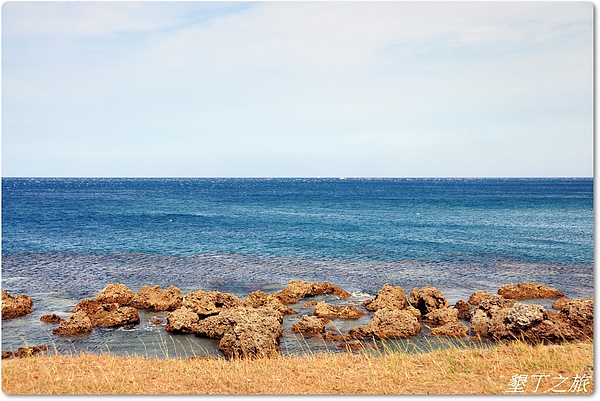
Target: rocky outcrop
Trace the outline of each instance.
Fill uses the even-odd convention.
[[[287,315],[296,314],[297,312],[283,304],[279,299],[272,295],[268,295],[261,291],[256,291],[247,295],[243,302],[243,306],[255,308],[262,307],[268,307],[276,310],[283,315]]]
[[[299,321],[292,324],[291,329],[294,332],[305,334],[318,334],[323,333],[325,329],[325,325],[331,321],[327,319],[314,316],[303,315]]]
[[[585,298],[587,299],[565,300],[561,302],[556,301],[552,306],[556,309],[560,309],[557,318],[569,325],[569,326],[574,332],[577,338],[584,339],[593,339],[594,331],[594,302],[593,298]]]
[[[197,313],[190,309],[184,306],[171,312],[167,313],[167,323],[164,328],[166,331],[176,333],[194,333],[194,327],[199,323],[200,319]]]
[[[232,294],[215,291],[208,292],[203,290],[198,290],[198,291],[190,293],[186,295],[182,305],[198,314],[199,318],[203,318],[218,314],[223,310],[236,307],[242,304],[241,300],[236,296]]]
[[[564,293],[561,292],[554,288],[546,286],[533,282],[524,282],[516,285],[512,284],[506,285],[499,288],[497,293],[507,299],[519,299],[556,298],[565,297]]]
[[[224,310],[220,313],[202,320],[195,326],[195,333],[200,336],[221,339],[219,347],[228,357],[252,358],[271,355],[277,352],[279,348],[279,339],[283,333],[283,329],[281,325],[283,318],[281,314],[273,309],[264,307],[254,308],[238,307]]]
[[[55,314],[47,314],[42,316],[41,315],[40,321],[47,323],[59,323],[64,320],[64,319],[59,316]]]
[[[18,348],[17,352],[10,351],[2,352],[2,359],[13,358],[21,358],[30,357],[48,350],[48,346],[43,345],[41,346],[32,346],[22,347]]]
[[[449,322],[441,326],[433,328],[430,331],[431,335],[437,336],[460,337],[467,336],[469,331],[468,327],[462,323],[457,321],[455,322]]]
[[[451,306],[440,290],[434,287],[426,286],[420,289],[414,288],[409,295],[408,299],[412,306],[420,311],[421,315],[425,315],[434,310]]]
[[[382,288],[373,300],[367,300],[362,304],[368,311],[375,311],[382,308],[391,309],[406,309],[409,305],[405,293],[402,287],[398,286],[394,287],[388,284],[384,284]]]
[[[458,312],[458,316],[457,314],[458,319],[470,320],[470,319],[472,315],[471,311],[472,307],[465,301],[464,300],[460,300],[454,305]]]
[[[338,286],[325,282],[321,284],[309,282],[301,280],[291,280],[283,290],[272,295],[277,298],[284,304],[297,303],[299,299],[304,297],[328,294],[332,294],[344,299],[349,297],[352,295],[345,291]]]
[[[90,299],[86,299],[79,302],[72,311],[74,313],[81,311],[86,314],[90,321],[92,326],[96,327],[112,327],[139,323],[140,319],[137,309],[129,306],[122,306],[118,303],[102,303],[96,300]]]
[[[489,298],[492,295],[485,291],[475,291],[470,297],[468,301],[469,305],[479,305],[483,299]]]
[[[124,285],[119,283],[113,283],[107,285],[99,294],[96,299],[99,303],[117,303],[126,306],[131,304],[135,296],[134,292]]]
[[[350,329],[349,334],[355,338],[405,338],[413,336],[419,333],[423,329],[415,316],[406,310],[399,310],[379,309],[373,315],[373,319],[367,324]]]
[[[478,335],[492,338],[496,340],[515,339],[534,341],[546,340],[556,342],[575,339],[575,334],[570,327],[559,320],[550,316],[544,308],[538,305],[526,304],[507,299],[500,298],[496,304],[484,301],[474,313],[470,323],[472,333]]]
[[[167,290],[163,290],[158,284],[153,287],[147,286],[142,286],[139,291],[135,295],[131,304],[134,308],[151,310],[152,311],[168,311],[177,309],[182,306],[183,296],[180,289],[174,286],[170,286]]]
[[[453,307],[445,307],[438,309],[434,309],[422,317],[423,321],[433,325],[439,326],[444,325],[448,323],[458,323],[458,310]]]
[[[55,329],[51,332],[56,335],[67,336],[71,336],[85,334],[92,332],[92,325],[91,321],[84,311],[81,310],[74,313],[66,319],[61,322],[58,328]]]
[[[2,298],[1,315],[2,319],[11,319],[19,317],[24,316],[33,312],[33,302],[29,296],[25,294],[21,294],[16,297],[12,296],[8,291],[2,290]]]
[[[325,302],[318,302],[315,306],[312,313],[318,317],[327,318],[357,319],[365,315],[365,312],[355,307],[350,305],[346,306],[336,306],[328,304]]]

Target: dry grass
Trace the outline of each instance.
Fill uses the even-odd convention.
[[[192,359],[188,360],[174,359],[162,360],[131,356],[125,357],[106,355],[81,354],[77,356],[40,356],[2,361],[2,388],[6,394],[414,394],[503,394],[508,390],[511,377],[516,374],[529,375],[544,374],[551,375],[541,381],[537,393],[543,393],[559,382],[551,379],[560,375],[571,378],[585,374],[592,376],[593,356],[593,344],[583,343],[558,346],[528,345],[520,341],[482,349],[453,349],[433,351],[421,354],[383,353],[378,355],[326,354],[298,357],[279,357],[254,360]],[[532,394],[535,383],[531,379],[524,394]],[[557,390],[567,390],[574,380],[569,379]],[[586,387],[587,395],[593,391],[593,378]]]

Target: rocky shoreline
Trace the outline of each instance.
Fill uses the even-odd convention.
[[[369,340],[378,339],[409,338],[418,335],[426,327],[433,336],[461,337],[496,341],[518,339],[533,342],[550,342],[555,343],[593,339],[593,298],[570,300],[559,290],[536,283],[525,282],[500,287],[495,295],[476,290],[467,300],[459,300],[452,306],[440,290],[430,286],[415,288],[407,295],[402,287],[384,284],[373,299],[362,302],[362,309],[352,305],[335,306],[322,301],[308,301],[304,305],[314,307],[311,313],[303,315],[292,326],[291,331],[308,336],[320,336],[324,341],[336,343],[338,347],[352,349],[366,347]],[[333,284],[293,280],[281,291],[270,295],[260,291],[251,292],[243,300],[230,293],[199,290],[184,295],[175,285],[163,290],[160,286],[144,286],[136,293],[120,283],[108,284],[95,299],[83,299],[73,308],[69,317],[64,319],[55,314],[43,315],[40,320],[49,324],[59,324],[51,333],[58,336],[87,335],[96,327],[115,327],[140,323],[139,309],[168,312],[164,329],[173,334],[182,333],[218,339],[220,349],[226,357],[251,358],[278,354],[280,340],[284,333],[282,324],[284,316],[298,313],[287,305],[318,295],[332,295],[344,300],[352,295]],[[2,289],[2,319],[13,319],[33,312],[33,302],[25,293],[15,297]],[[359,319],[367,314],[371,318],[368,323],[349,329],[347,333],[337,333],[325,328],[332,319]],[[520,299],[556,299],[552,306],[557,313]],[[2,358],[31,355],[32,350],[21,349],[17,352],[4,352]],[[33,347],[37,353],[45,348]]]

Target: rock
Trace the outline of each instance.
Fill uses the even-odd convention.
[[[382,308],[391,309],[404,309],[409,305],[402,287],[398,286],[394,287],[388,284],[384,284],[381,290],[377,294],[374,300],[367,300],[362,304],[368,311],[375,311]]]
[[[367,324],[350,329],[349,334],[355,338],[401,338],[405,338],[413,336],[419,333],[422,329],[416,317],[406,310],[397,310],[379,309],[373,315],[373,319]]]
[[[564,297],[564,294],[556,289],[533,282],[524,282],[517,285],[511,284],[503,286],[498,289],[498,294],[508,299],[526,299],[549,298],[557,298]]]
[[[448,323],[458,323],[458,310],[453,307],[447,307],[439,309],[435,309],[430,312],[422,317],[423,321],[433,325],[439,326],[444,325]]]
[[[482,299],[479,305],[479,309],[488,310],[495,308],[508,308],[512,307],[517,304],[517,301],[513,299],[506,299],[499,295],[494,294]]]
[[[202,320],[194,327],[196,335],[221,339],[219,347],[226,355],[232,357],[249,358],[271,355],[277,352],[279,348],[279,339],[283,333],[283,329],[281,325],[283,318],[281,314],[275,310],[263,307],[255,308],[236,307],[224,310],[218,314]]]
[[[526,304],[515,302],[510,306],[503,307],[496,305],[487,305],[488,309],[480,305],[471,319],[471,332],[478,335],[490,337],[497,340],[506,339],[520,339],[532,341],[548,340],[553,341],[559,341],[570,340],[574,338],[574,333],[568,326],[559,320],[551,317],[545,309],[538,305]]]
[[[331,321],[315,316],[303,315],[299,321],[291,325],[291,331],[306,334],[318,334],[323,333],[325,329],[324,326]]]
[[[159,318],[156,318],[152,323],[156,325],[158,325],[162,324],[163,320]]]
[[[312,300],[314,301],[309,301],[304,303],[304,306],[311,307],[309,306],[314,306],[320,301],[316,301]]]
[[[561,305],[560,306],[560,310],[557,317],[569,325],[574,332],[577,338],[584,339],[593,339],[594,331],[594,302],[593,298],[585,298],[587,299],[568,300]]]
[[[458,300],[456,304],[455,303],[455,308],[459,311],[468,311],[473,308],[465,301],[463,300]]]
[[[365,315],[365,312],[353,306],[336,306],[328,304],[325,302],[318,302],[315,306],[312,313],[318,317],[327,318],[357,319]]]
[[[167,313],[167,323],[164,328],[167,332],[184,333],[194,333],[194,326],[199,323],[200,319],[197,313],[190,309],[184,306],[171,312]]]
[[[98,301],[102,303],[117,303],[126,306],[131,304],[135,296],[135,293],[123,284],[116,283],[112,283],[107,285],[99,294],[96,299]]]
[[[413,306],[409,305],[404,310],[410,313],[417,318],[417,319],[421,317],[421,312]]]
[[[338,286],[325,282],[322,284],[309,282],[301,280],[291,280],[283,290],[272,295],[277,298],[284,304],[298,303],[299,298],[310,296],[328,294],[332,294],[344,299],[349,297],[352,295],[345,291]]]
[[[562,309],[571,302],[573,301],[566,298],[559,298],[561,299],[557,299],[552,305],[552,308],[559,310]]]
[[[218,314],[223,310],[236,307],[242,304],[241,300],[236,296],[232,294],[215,291],[208,292],[203,290],[198,290],[198,291],[187,294],[183,302],[183,306],[197,313],[200,318],[204,318],[210,316]]]
[[[61,322],[58,328],[54,329],[52,333],[56,335],[67,336],[71,336],[90,333],[92,330],[92,326],[91,321],[84,311],[81,310],[74,313],[66,319]]]
[[[84,312],[90,320],[92,326],[105,327],[112,327],[139,323],[140,319],[137,309],[129,306],[122,306],[117,303],[102,303],[96,300],[90,299],[86,299],[79,302],[72,311],[74,313],[80,311]]]
[[[341,334],[335,333],[331,331],[326,331],[322,336],[324,341],[328,342],[349,341],[352,337],[348,334]]]
[[[463,337],[468,335],[469,330],[467,326],[457,321],[458,322],[449,322],[441,326],[437,327],[431,329],[430,333],[435,336]]]
[[[471,312],[472,306],[467,303],[467,302],[463,300],[460,300],[456,303],[455,307],[458,311],[458,316],[457,314],[458,319],[469,320],[470,320],[472,314]]]
[[[468,301],[469,305],[479,305],[482,300],[491,296],[492,295],[485,291],[475,291],[470,297]]]
[[[2,298],[1,315],[2,319],[11,319],[23,316],[29,314],[33,312],[32,305],[33,307],[33,302],[29,296],[25,294],[21,294],[14,298],[8,291],[2,290]]]
[[[140,289],[135,295],[130,306],[140,309],[145,309],[153,311],[168,311],[178,309],[182,304],[183,297],[180,289],[174,286],[170,286],[168,289],[164,290],[158,285],[154,286],[155,287],[143,286]]]
[[[278,331],[274,331],[266,333],[248,329],[241,325],[235,325],[233,330],[226,333],[220,341],[219,347],[227,356],[237,358],[255,358],[268,357],[277,355],[279,348],[279,338],[281,335]]]
[[[283,315],[287,315],[296,314],[297,312],[283,304],[279,299],[272,295],[268,295],[261,291],[256,291],[247,295],[243,302],[243,306],[256,308],[261,307],[269,307],[278,311]]]
[[[48,323],[59,323],[64,320],[64,319],[59,316],[55,314],[47,314],[42,316],[41,315],[40,321]]]
[[[419,310],[423,316],[434,310],[449,307],[449,303],[439,289],[430,286],[426,286],[420,289],[414,288],[409,295],[408,299],[412,306]]]
[[[2,352],[2,359],[11,358],[15,357],[18,358],[30,357],[37,354],[48,350],[48,346],[43,345],[41,346],[32,346],[22,347],[18,348],[17,352],[10,351]]]

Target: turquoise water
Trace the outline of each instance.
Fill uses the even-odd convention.
[[[215,341],[189,336],[170,336],[159,326],[151,324],[156,314],[143,314],[141,325],[116,329],[95,329],[94,334],[68,341],[49,334],[54,326],[39,322],[40,315],[53,312],[65,317],[79,300],[94,296],[110,282],[121,282],[136,291],[143,285],[179,286],[184,293],[200,289],[226,291],[242,297],[256,289],[275,293],[291,279],[332,282],[355,294],[349,301],[358,303],[375,294],[385,282],[409,289],[431,284],[441,289],[452,304],[477,290],[496,291],[499,286],[513,282],[535,281],[561,289],[571,298],[593,296],[593,179],[30,179],[2,178],[2,287],[12,293],[28,293],[34,301],[34,315],[2,322],[2,350],[52,341],[62,349],[109,350],[116,353],[135,353],[164,356],[166,346],[191,352],[216,352]],[[287,331],[281,349],[292,354],[307,346],[320,351],[324,345],[313,339],[298,339]],[[342,332],[358,323],[339,321]],[[296,317],[289,317],[283,325],[288,328]]]

